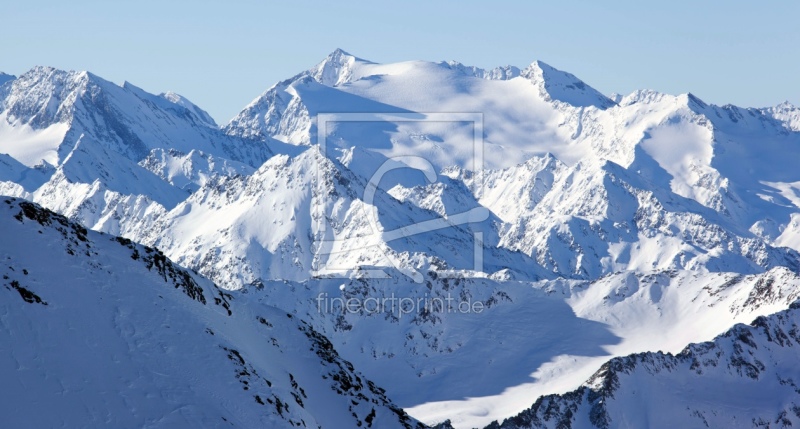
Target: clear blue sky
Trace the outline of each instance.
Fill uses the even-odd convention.
[[[604,93],[626,93],[642,87],[672,93],[692,92],[710,103],[749,106],[773,105],[786,100],[800,105],[800,2],[790,1],[588,1],[567,0],[544,2],[522,1],[351,1],[327,2],[304,0],[279,2],[263,0],[195,1],[158,0],[70,1],[5,1],[0,8],[0,71],[18,75],[35,65],[90,71],[117,83],[127,80],[153,93],[173,90],[193,100],[223,124],[269,86],[315,64],[337,47],[375,62],[390,62],[414,59],[451,60],[482,67],[511,64],[523,67],[537,58],[572,73]]]

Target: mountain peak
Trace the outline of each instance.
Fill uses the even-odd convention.
[[[207,125],[213,128],[217,128],[218,126],[214,119],[204,110],[185,97],[172,91],[168,91],[160,94],[159,97],[165,99],[171,103],[185,108],[196,115],[200,119]]]
[[[29,70],[25,73],[24,72],[23,76],[29,74],[34,73],[32,74],[50,73],[58,71],[64,71],[55,68],[51,66],[39,65],[35,65],[37,66],[34,66]]]
[[[348,61],[352,59],[360,62],[373,64],[373,62],[356,56],[340,48],[337,48],[329,54],[323,61],[334,61],[332,62]]]
[[[20,78],[24,77],[37,76],[68,76],[79,77],[91,75],[88,71],[82,70],[66,70],[57,68],[50,66],[38,65],[31,68],[31,69],[21,75]]]
[[[6,112],[10,120],[17,120],[36,129],[43,129],[55,123],[68,123],[72,115],[73,105],[90,81],[105,82],[85,71],[66,71],[47,66],[35,66],[13,81],[7,89],[5,105],[0,108]]]
[[[328,55],[328,58],[335,57],[347,56],[348,57],[354,57],[353,55],[346,51],[340,48],[336,48],[335,50],[331,52],[332,53]]]
[[[63,76],[70,74],[68,72],[48,66],[35,66],[22,74],[19,78],[19,83],[28,83],[26,87],[31,84],[54,78],[52,77]]]
[[[679,99],[683,102],[688,106],[693,108],[703,110],[709,105],[695,95],[690,92],[688,92],[679,96]]]
[[[337,86],[349,82],[358,64],[372,64],[372,62],[356,57],[341,49],[337,48],[322,61],[309,71],[310,76],[315,80],[326,86]]]
[[[86,70],[66,70],[48,66],[34,66],[15,80],[21,85],[21,89],[27,89],[37,85],[45,85],[52,90],[58,90],[67,88],[71,90],[84,86],[90,82],[100,86],[116,85]]]
[[[592,106],[602,109],[613,107],[616,103],[598,91],[586,84],[575,76],[557,69],[540,60],[536,60],[521,72],[521,76],[529,79],[539,86],[540,92],[547,101],[561,101],[577,107],[585,107]]]
[[[4,73],[5,72],[0,72],[0,86],[1,86],[7,82],[16,79],[16,76]]]

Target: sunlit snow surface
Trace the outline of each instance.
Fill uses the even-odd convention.
[[[85,229],[29,203],[2,196],[0,200],[0,228],[4,234],[0,247],[0,334],[1,422],[4,427],[136,427],[159,428],[235,427],[377,427],[406,428],[415,423],[387,399],[380,389],[351,368],[319,333],[303,321],[274,307],[251,302],[245,294],[220,291],[210,281],[175,265],[155,249]]]
[[[67,124],[59,123],[53,124],[42,130],[35,130],[26,124],[10,124],[7,117],[4,113],[0,118],[0,153],[8,154],[21,163],[31,168],[44,162],[56,166],[59,162],[57,150],[69,128]]]
[[[198,271],[224,288],[246,291],[250,298],[301,316],[332,340],[341,355],[387,390],[388,397],[428,424],[450,419],[457,428],[479,426],[513,415],[530,406],[539,395],[571,391],[583,383],[610,357],[645,351],[679,351],[690,342],[708,341],[737,323],[782,310],[797,298],[800,266],[800,109],[788,104],[761,109],[709,105],[689,93],[676,96],[645,90],[610,99],[573,76],[543,63],[483,70],[454,62],[375,64],[337,50],[315,67],[273,86],[220,129],[203,110],[177,94],[152,95],[130,84],[117,86],[89,73],[37,68],[0,86],[0,154],[0,193],[31,199],[91,228],[157,247],[176,262]],[[455,297],[485,304],[482,313],[408,315],[318,312],[320,293],[330,297]],[[390,241],[383,233],[481,208],[491,211],[486,219]],[[435,167],[434,181],[413,168],[398,169],[381,179],[374,199],[364,197],[379,166],[409,155],[421,157]],[[383,114],[404,116],[414,121],[332,123],[324,137],[317,134],[317,114]],[[425,121],[448,113],[480,115],[483,170],[475,171],[475,124],[468,121]],[[320,265],[341,268],[346,278],[318,279],[311,276]],[[473,272],[475,234],[484,237],[480,272]],[[380,270],[392,278],[362,280],[364,270]],[[442,273],[455,273],[468,279],[443,279]],[[420,273],[423,283],[413,283],[409,271]],[[376,225],[366,216],[377,211]]]

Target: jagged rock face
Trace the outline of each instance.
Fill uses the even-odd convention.
[[[1,407],[7,425],[16,426],[146,425],[150,427],[266,426],[273,427],[382,427],[413,428],[422,426],[389,401],[383,390],[357,372],[349,362],[341,358],[329,340],[307,323],[277,308],[249,303],[246,295],[226,292],[205,279],[172,263],[161,251],[120,238],[94,232],[34,204],[5,197],[0,202],[0,221],[5,239],[0,243],[3,328],[0,334],[5,349],[0,355],[0,369],[6,388]]]
[[[537,396],[578,386],[611,357],[653,350],[677,352],[688,343],[708,340],[737,323],[784,309],[797,298],[800,240],[800,174],[793,164],[800,156],[800,109],[787,104],[760,110],[708,104],[689,94],[674,96],[645,90],[608,98],[574,76],[543,63],[486,70],[453,62],[376,64],[337,50],[316,66],[268,89],[222,128],[201,109],[177,94],[153,95],[131,85],[117,86],[89,73],[39,68],[0,84],[0,193],[36,201],[85,226],[161,249],[166,256],[229,289],[237,289],[302,317],[411,413],[431,424],[448,420],[457,428],[481,426],[524,410]],[[480,314],[435,314],[405,318],[387,314],[317,312],[315,298],[322,292],[363,298],[398,295],[416,298],[455,296],[478,301],[487,309]],[[323,136],[317,130],[318,114],[395,114],[389,122],[332,121]],[[464,379],[459,374],[476,367],[484,369],[480,383]],[[320,268],[332,268],[345,279],[327,279]],[[445,227],[417,234],[429,221]],[[389,279],[367,278],[367,273],[384,273]],[[468,113],[447,119],[440,112]],[[482,153],[483,164],[472,163]]]

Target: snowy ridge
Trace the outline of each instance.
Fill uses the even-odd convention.
[[[368,220],[367,211],[376,206],[378,229],[385,231],[435,218],[436,214],[396,200],[387,194],[378,193],[370,207],[363,199],[366,181],[335,160],[324,157],[315,146],[294,157],[275,156],[250,176],[230,176],[209,182],[160,219],[156,227],[136,239],[163,249],[169,254],[179,255],[178,262],[196,269],[222,285],[233,289],[274,279],[304,280],[321,265],[348,268],[356,277],[359,267],[393,267],[397,265],[415,270],[444,269],[467,269],[471,267],[471,255],[463,255],[459,246],[472,244],[473,236],[464,228],[451,228],[385,242]],[[521,255],[497,248],[486,252],[485,268],[490,274],[510,266],[522,278],[538,278],[535,262]],[[333,248],[315,248],[314,240],[337,240]],[[329,228],[324,232],[320,230],[318,216]],[[198,246],[215,252],[201,253],[193,251]],[[318,179],[324,181],[322,186],[313,182]],[[165,230],[173,231],[168,235],[161,234]]]
[[[359,68],[372,63],[355,57],[338,48],[316,66],[289,79],[276,84],[255,100],[225,126],[226,133],[237,136],[263,138],[267,136],[276,136],[280,140],[295,144],[311,144],[310,135],[299,135],[303,132],[310,133],[312,126],[308,111],[292,89],[294,84],[304,82],[313,81],[325,86],[334,87],[350,82]]]
[[[185,153],[172,149],[167,150],[161,149],[155,149],[143,160],[139,164],[173,186],[193,192],[201,187],[214,177],[223,176],[250,175],[256,170],[247,164],[221,158],[195,150]]]
[[[91,227],[113,233],[121,231],[119,224],[143,215],[143,210],[152,213],[170,210],[213,175],[250,172],[273,154],[266,143],[232,138],[222,133],[206,113],[184,98],[174,93],[152,95],[126,82],[121,87],[87,72],[68,72],[46,67],[37,67],[3,86],[0,104],[0,152],[6,152],[33,172],[17,182],[22,188],[4,184],[4,194],[32,199]],[[196,153],[199,162],[209,164],[197,168],[187,159],[179,161],[161,154]],[[28,171],[23,169],[8,181]]]
[[[527,410],[514,417],[491,424],[487,428],[519,429],[526,428],[576,428],[645,427],[655,428],[688,427],[789,427],[800,422],[800,404],[797,398],[799,373],[796,364],[800,351],[800,306],[795,303],[787,310],[768,316],[759,317],[749,325],[739,324],[710,342],[689,345],[678,354],[662,353],[643,353],[614,359],[608,362],[579,389],[565,394],[541,397]]]
[[[291,308],[330,338],[339,351],[372,379],[387,388],[387,393],[413,416],[431,425],[449,419],[455,427],[480,427],[524,410],[537,395],[573,390],[594,373],[608,358],[646,350],[680,351],[687,343],[710,340],[736,323],[747,322],[756,317],[780,311],[800,297],[800,276],[784,268],[776,268],[763,274],[709,273],[666,271],[646,274],[620,273],[594,281],[543,281],[535,283],[486,279],[446,279],[429,272],[422,287],[413,287],[401,277],[389,279],[315,280],[300,282],[267,282],[249,291],[264,302],[281,302],[284,308]],[[334,307],[334,298],[364,300],[395,297],[413,300],[453,299],[453,305],[480,302],[481,311],[436,311],[403,314],[386,306],[378,311],[363,309],[353,312]]]
[[[8,82],[12,81],[17,78],[15,77],[17,76],[6,74],[8,73],[0,72],[0,86],[2,86]]]
[[[90,139],[135,161],[142,160],[153,148],[173,148],[187,152],[194,148],[257,166],[271,154],[266,145],[227,138],[217,130],[207,113],[176,94],[157,96],[148,93],[126,82],[121,88],[88,72],[68,72],[46,67],[36,67],[13,81],[0,104],[0,112],[6,125],[19,126],[28,125],[34,133],[60,124],[67,125],[61,138],[51,142],[54,153],[40,155],[37,160],[32,153],[29,163],[35,164],[42,160],[54,165],[60,165],[80,139]],[[21,149],[9,145],[9,149]]]
[[[593,106],[604,110],[615,105],[613,101],[587,85],[572,74],[560,71],[541,61],[536,61],[520,72],[520,76],[529,79],[538,87],[543,98],[548,101],[554,100],[563,102],[575,107],[582,107]]]
[[[150,427],[331,427],[422,427],[390,402],[381,389],[355,371],[350,363],[341,358],[328,340],[308,324],[276,308],[249,303],[246,296],[225,292],[201,277],[172,264],[160,251],[119,238],[93,232],[31,203],[5,198],[0,204],[0,221],[5,238],[0,246],[3,300],[0,336],[5,347],[0,354],[0,370],[8,388],[2,390],[3,422],[10,426],[140,425]],[[49,412],[40,412],[45,403]]]
[[[159,95],[159,97],[166,99],[169,102],[174,105],[180,106],[186,109],[187,113],[183,115],[193,115],[193,119],[198,119],[211,128],[217,128],[218,126],[212,117],[205,111],[181,95],[170,91]],[[174,109],[179,111],[179,109]]]
[[[468,66],[456,61],[449,61],[443,62],[441,64],[453,69],[457,70],[464,74],[484,79],[493,80],[506,80],[517,77],[521,74],[521,70],[517,67],[511,65],[498,67],[489,70],[483,69],[473,66]]]

